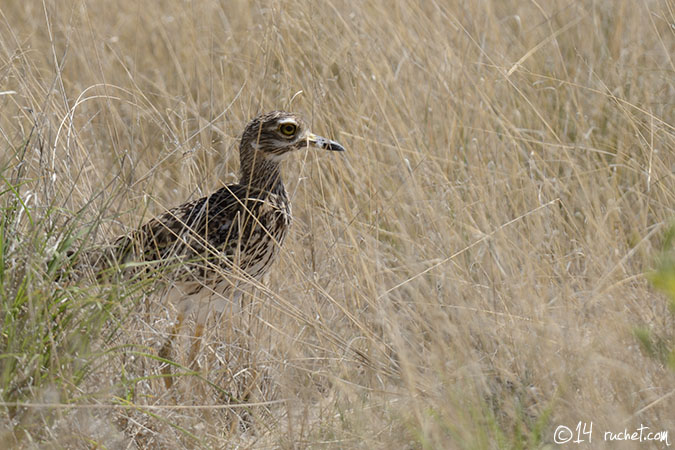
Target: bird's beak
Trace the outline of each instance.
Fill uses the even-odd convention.
[[[308,133],[307,137],[307,141],[309,145],[326,150],[335,151],[345,151],[344,147],[340,144],[335,141],[330,140],[312,133]]]

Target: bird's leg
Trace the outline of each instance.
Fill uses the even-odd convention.
[[[158,356],[163,359],[167,359],[167,360],[171,358],[171,352],[173,345],[173,341],[175,337],[179,333],[184,321],[184,315],[180,312],[177,317],[177,321],[171,330],[166,342],[160,350]],[[165,375],[164,379],[167,389],[170,389],[172,387],[173,381],[171,373],[171,364],[167,364],[163,367],[162,372]]]
[[[195,329],[194,338],[189,355],[188,361],[190,368],[194,370],[197,364],[197,356],[200,349],[201,345],[202,336],[204,331],[204,324],[199,321],[197,321]]]

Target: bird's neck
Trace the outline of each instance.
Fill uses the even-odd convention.
[[[281,176],[281,172],[280,161],[267,158],[250,149],[246,152],[241,150],[239,184],[252,187],[276,194],[285,194],[285,190]]]

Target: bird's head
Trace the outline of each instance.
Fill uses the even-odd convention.
[[[307,148],[311,146],[332,151],[344,151],[344,147],[338,143],[312,133],[303,119],[294,113],[279,111],[274,111],[257,116],[247,125],[241,140],[241,152],[251,149],[255,152],[254,158],[262,157],[268,160],[277,161],[282,159],[292,151]]]

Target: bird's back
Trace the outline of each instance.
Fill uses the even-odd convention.
[[[286,235],[291,222],[290,204],[285,190],[270,192],[238,184],[224,187],[210,195],[174,208],[148,222],[136,231],[119,239],[115,244],[114,259],[125,272],[154,272],[167,284],[179,287],[181,296],[190,296],[202,291],[223,294],[241,280],[260,279],[272,264]]]

